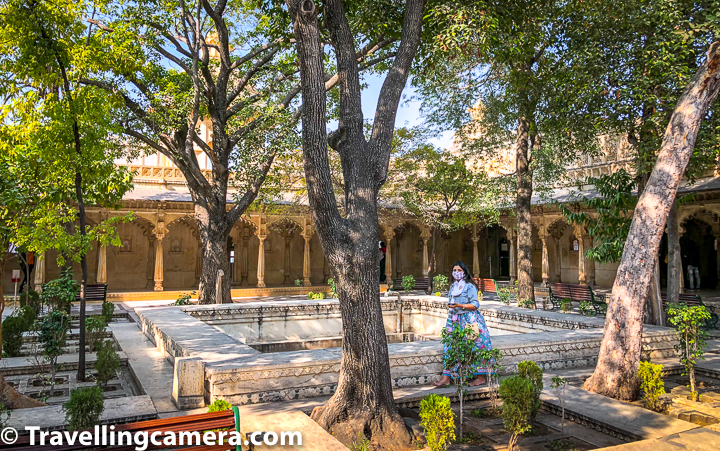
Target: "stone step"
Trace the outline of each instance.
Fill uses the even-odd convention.
[[[566,389],[565,410],[566,417],[582,424],[588,423],[597,429],[606,430],[613,434],[619,434],[630,440],[641,440],[658,438],[698,428],[697,425],[648,410],[644,408],[586,391],[580,388],[568,385]],[[553,389],[548,389],[543,390],[541,397],[544,407],[559,415],[561,404]]]

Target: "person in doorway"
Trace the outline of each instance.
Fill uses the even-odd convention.
[[[26,253],[21,251],[20,256],[20,267],[22,271],[24,276],[21,284],[19,289],[19,293],[23,292],[26,285],[31,275],[34,268],[34,252],[30,252]]]
[[[478,334],[474,345],[480,349],[492,349],[490,335],[483,316],[478,310],[479,306],[478,288],[475,284],[466,265],[459,261],[454,264],[452,274],[454,281],[449,290],[449,312],[445,328],[451,330],[455,327],[472,327]],[[482,362],[473,368],[473,374],[477,377],[468,385],[475,386],[487,384],[487,376],[490,372],[489,362]],[[444,387],[449,385],[454,374],[449,367],[443,370],[442,380],[433,384],[438,387]],[[448,352],[446,347],[444,353]]]
[[[687,263],[688,291],[692,291],[699,290],[701,283],[699,269],[699,250],[694,241],[688,241],[683,248],[683,262]]]

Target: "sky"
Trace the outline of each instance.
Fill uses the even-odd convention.
[[[400,104],[397,115],[395,124],[396,128],[403,127],[413,127],[423,123],[423,119],[421,111],[421,104],[417,101],[407,101],[413,94],[413,89],[408,82],[403,92],[403,99]],[[362,108],[365,119],[373,119],[378,98],[384,77],[373,74],[366,74],[363,78],[368,86],[362,91]],[[439,134],[434,138],[430,140],[433,144],[441,148],[446,148],[450,146],[454,132],[450,130]]]

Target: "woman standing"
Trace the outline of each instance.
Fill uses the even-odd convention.
[[[474,344],[480,349],[492,349],[489,332],[483,316],[478,310],[479,306],[478,289],[471,277],[468,269],[464,263],[459,261],[454,264],[452,274],[454,281],[449,290],[449,311],[445,329],[452,330],[457,326],[464,328],[469,327],[474,329],[478,334]],[[481,362],[473,368],[473,374],[477,377],[468,385],[473,386],[484,385],[487,381],[487,376],[491,371],[488,362]],[[447,368],[443,372],[442,380],[434,383],[435,386],[442,387],[449,385],[451,381],[452,370]],[[444,347],[444,355],[448,348]]]

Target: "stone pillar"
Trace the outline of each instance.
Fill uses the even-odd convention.
[[[42,291],[42,286],[45,282],[45,257],[44,253],[40,254],[37,254],[35,260],[35,268],[34,287],[35,291],[40,292]]]
[[[304,241],[304,248],[303,271],[303,283],[305,287],[309,287],[312,285],[311,280],[311,243],[312,233],[303,233]]]
[[[541,263],[542,270],[542,282],[541,286],[546,288],[549,280],[549,260],[547,242],[547,237],[544,235],[540,237],[542,242],[542,265]]]
[[[556,254],[556,262],[555,281],[559,283],[563,282],[562,281],[562,254],[561,241],[562,235],[558,233],[558,234],[552,236],[555,242]]]
[[[283,284],[288,285],[291,283],[291,253],[290,244],[294,234],[290,234],[283,237],[284,239],[284,260],[283,273],[284,277],[283,280]]]
[[[478,244],[479,238],[477,228],[477,224],[473,224],[473,230],[471,238],[473,243],[473,270],[472,268],[474,278],[480,278],[480,262],[479,257]]]
[[[509,232],[510,240],[510,244],[509,266],[510,284],[513,285],[517,279],[516,244],[517,246],[517,236],[514,229]]]
[[[264,278],[265,274],[265,257],[264,242],[266,238],[265,236],[258,236],[259,241],[258,258],[257,279],[258,281],[257,285],[260,289],[266,287]]]
[[[594,286],[595,284],[595,261],[591,258],[585,258],[586,283],[587,285]],[[583,249],[587,249],[592,246],[593,242],[592,238],[586,235],[584,238],[583,242],[587,241],[587,246],[583,246]]]
[[[429,265],[430,267],[428,248],[428,242],[431,236],[429,228],[423,228],[420,236],[423,242],[422,272],[422,278],[429,278]]]
[[[98,261],[96,277],[96,282],[99,284],[107,284],[107,261],[106,259],[107,255],[107,251],[106,246],[100,245],[98,252]]]
[[[164,268],[163,265],[163,248],[162,241],[164,237],[164,234],[160,233],[156,235],[155,257],[154,272],[154,291],[163,291]]]
[[[578,242],[578,283],[582,285],[586,284],[585,261],[584,255],[583,231],[582,227],[578,226],[575,229],[575,238]]]
[[[391,245],[394,235],[390,233],[386,232],[386,259],[385,268],[386,282],[388,285],[388,287],[392,287],[393,283],[393,279],[392,278],[393,274],[392,267],[392,253],[391,249],[392,249]]]

